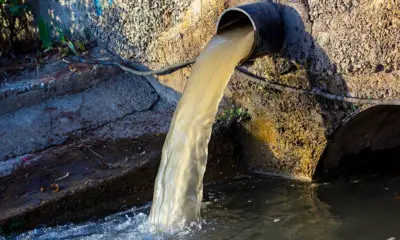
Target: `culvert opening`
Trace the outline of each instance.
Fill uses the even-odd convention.
[[[400,106],[377,106],[368,109],[358,114],[337,131],[328,145],[317,166],[316,171],[313,177],[314,181],[329,180],[340,178],[344,178],[368,174],[379,175],[400,175]]]

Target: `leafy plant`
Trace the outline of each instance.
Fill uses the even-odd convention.
[[[352,104],[351,107],[352,112],[353,111],[357,111],[359,108],[359,106],[355,104]]]
[[[84,52],[85,50],[85,44],[84,43],[80,41],[76,41],[75,44],[75,46],[80,50],[78,51]]]
[[[62,27],[56,26],[55,28],[58,35],[58,40],[62,43],[66,43],[68,41],[66,35],[65,37],[64,31],[60,28]]]
[[[243,121],[246,121],[250,119],[250,116],[247,110],[248,109],[246,109],[232,105],[232,108],[226,109],[218,119],[228,124],[234,122],[239,123]]]
[[[69,49],[76,55],[78,55],[77,51],[76,50],[75,45],[70,41],[69,40],[68,45]]]
[[[0,43],[2,47],[7,46],[10,48],[8,49],[2,49],[8,51],[12,51],[12,46],[21,32],[28,29],[30,18],[29,19],[30,9],[29,4],[23,0],[0,0]]]
[[[39,37],[42,43],[44,48],[47,49],[51,47],[52,46],[51,37],[51,33],[50,26],[49,24],[45,22],[44,18],[40,16],[38,20]]]

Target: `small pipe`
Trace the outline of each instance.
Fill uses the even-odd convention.
[[[217,33],[242,25],[250,24],[254,27],[255,39],[250,55],[241,61],[240,65],[249,60],[268,54],[279,53],[282,47],[284,40],[284,28],[283,19],[278,9],[277,5],[269,1],[263,1],[259,2],[241,5],[227,9],[221,15],[217,24]]]

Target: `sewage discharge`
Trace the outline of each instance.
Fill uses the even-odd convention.
[[[206,166],[208,151],[208,145],[211,135],[213,123],[224,91],[236,65],[249,58],[253,58],[268,54],[280,52],[284,41],[285,29],[281,12],[282,8],[270,1],[261,1],[259,2],[237,6],[226,10],[221,16],[217,25],[217,33],[210,41],[193,66],[192,73],[181,99],[174,114],[171,126],[162,150],[162,158],[155,184],[153,203],[149,218],[149,223],[155,226],[157,230],[165,231],[179,229],[188,223],[200,221],[200,210],[203,192],[203,178]]]
[[[162,150],[162,158],[155,184],[153,203],[149,218],[150,223],[160,230],[164,231],[182,227],[187,223],[200,221],[200,210],[203,193],[203,178],[206,167],[208,152],[208,145],[211,135],[214,120],[225,89],[234,70],[240,61],[248,57],[251,52],[254,41],[254,30],[252,25],[248,24],[224,31],[214,36],[210,41],[196,61],[181,99],[174,114],[171,126]]]

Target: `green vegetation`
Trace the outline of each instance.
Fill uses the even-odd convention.
[[[32,18],[31,16],[29,4],[22,0],[0,0],[0,53],[7,53],[12,50],[12,45],[17,39],[18,35],[27,30],[30,22]]]
[[[14,54],[13,47],[18,40],[21,41],[24,33],[28,33],[33,30],[29,28],[33,19],[30,6],[26,0],[0,0],[0,54],[5,56]],[[83,51],[85,50],[85,42],[77,41],[73,43],[69,40],[62,28],[58,25],[52,25],[44,16],[38,16],[37,20],[38,36],[32,35],[32,40],[39,39],[43,50],[47,50],[55,47],[60,49],[61,55],[64,56],[72,53],[77,54],[76,50]]]
[[[351,110],[354,111],[356,111],[360,108],[359,105],[355,104],[352,104],[351,106]]]
[[[247,121],[251,119],[251,118],[247,110],[247,109],[242,108],[234,105],[231,106],[233,107],[224,110],[222,114],[219,116],[217,120],[221,121],[226,124],[229,124],[234,122],[239,123],[243,121]]]
[[[44,21],[43,17],[39,17],[38,22],[39,35],[39,39],[41,40],[44,49],[48,49],[51,48],[52,44],[51,39],[51,32],[50,25]]]

